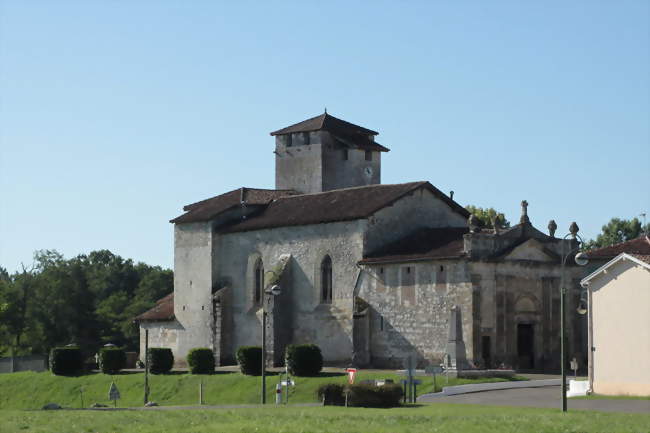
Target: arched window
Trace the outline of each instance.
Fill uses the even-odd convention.
[[[321,263],[321,301],[324,303],[331,303],[332,299],[332,261],[329,256],[325,256]]]
[[[264,283],[264,268],[262,260],[258,259],[255,265],[254,270],[254,293],[253,295],[255,304],[260,304],[262,300],[263,287]]]

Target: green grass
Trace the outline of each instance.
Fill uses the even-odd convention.
[[[650,428],[650,414],[627,414],[575,411],[563,414],[560,410],[436,404],[419,407],[410,407],[390,409],[371,409],[328,407],[272,407],[241,409],[213,409],[164,411],[160,410],[128,411],[0,411],[0,433],[18,432],[35,433],[204,433],[258,432],[311,433],[335,432],[356,433],[392,433],[397,432],[420,433],[512,433],[516,432],[563,433],[603,432],[632,433],[648,432]]]
[[[66,408],[81,408],[81,390],[83,390],[84,408],[94,403],[112,404],[108,399],[108,393],[111,381],[115,381],[121,395],[117,407],[137,407],[143,405],[143,373],[123,374],[112,376],[99,373],[75,377],[54,376],[49,372],[22,372],[0,375],[0,409],[40,409],[45,403],[54,402]],[[234,373],[223,373],[211,375],[194,375],[184,373],[164,375],[150,375],[150,400],[163,405],[194,405],[198,403],[200,380],[204,385],[204,403],[209,405],[232,404],[254,404],[259,402],[261,378]],[[290,395],[290,402],[297,403],[316,402],[316,389],[323,383],[346,383],[348,377],[343,373],[322,373],[319,377],[307,378],[297,377],[293,378],[296,384]],[[361,371],[357,375],[357,381],[368,379],[391,378],[397,383],[404,378],[389,371]],[[267,376],[267,401],[274,402],[275,386],[281,378],[278,374]],[[472,383],[504,381],[497,378],[481,379],[449,379],[449,385]],[[419,395],[432,391],[432,377],[420,377],[423,382],[417,389]],[[437,391],[447,385],[445,379],[437,378]]]

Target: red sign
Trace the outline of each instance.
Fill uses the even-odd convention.
[[[355,376],[357,372],[357,369],[355,368],[347,368],[346,371],[348,375],[348,380],[349,384],[354,384]]]

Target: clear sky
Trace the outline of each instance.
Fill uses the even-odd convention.
[[[563,235],[574,219],[586,238],[594,237],[612,216],[631,218],[650,211],[650,86],[649,1],[634,1],[296,1],[50,1],[0,0],[0,264],[12,271],[31,262],[35,249],[57,249],[68,257],[102,248],[136,260],[171,268],[173,260],[173,226],[167,221],[180,214],[183,205],[240,187],[274,187],[274,142],[268,132],[319,114],[327,107],[330,114],[380,132],[376,140],[392,150],[383,156],[382,181],[387,184],[427,179],[444,192],[454,190],[458,203],[495,207],[516,223],[521,199],[527,199],[532,223],[544,231],[550,218],[556,219]]]

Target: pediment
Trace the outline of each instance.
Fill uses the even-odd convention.
[[[556,257],[544,247],[542,243],[534,239],[529,239],[516,247],[503,258],[506,260],[516,260],[518,261],[523,260],[527,261],[550,262],[556,261]]]

